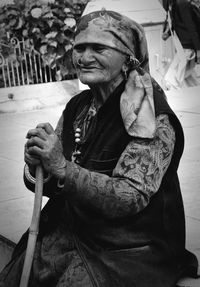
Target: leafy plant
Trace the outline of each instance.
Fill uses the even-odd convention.
[[[72,62],[71,55],[75,27],[77,21],[81,15],[84,8],[88,1],[88,0],[71,1],[69,0],[15,0],[13,4],[7,5],[0,8],[0,39],[1,52],[6,59],[13,60],[14,54],[12,49],[13,45],[9,42],[12,37],[17,37],[19,40],[23,38],[28,42],[31,50],[35,50],[41,55],[43,64],[44,66],[48,65],[52,69],[58,68],[56,76],[57,81],[65,78],[75,73]]]

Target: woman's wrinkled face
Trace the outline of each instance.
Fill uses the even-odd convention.
[[[122,76],[122,66],[125,61],[126,56],[118,51],[105,45],[100,44],[96,43],[83,43],[79,44],[75,44],[73,51],[73,61],[79,78],[81,82],[90,86],[91,85],[108,84],[116,80]]]

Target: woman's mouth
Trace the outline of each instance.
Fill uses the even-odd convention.
[[[82,71],[89,71],[94,69],[98,69],[98,67],[94,66],[82,66],[78,68]]]

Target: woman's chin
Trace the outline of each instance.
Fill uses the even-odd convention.
[[[103,82],[103,81],[102,77],[98,77],[98,76],[94,74],[96,73],[85,73],[83,74],[79,74],[78,77],[81,82],[86,85],[93,85],[98,84],[102,82]]]
[[[97,84],[100,82],[98,80],[93,78],[94,77],[79,77],[79,79],[83,84],[88,85],[92,85]]]

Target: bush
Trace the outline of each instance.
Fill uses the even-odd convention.
[[[65,0],[15,0],[13,4],[6,5],[0,8],[0,26],[1,52],[5,59],[12,60],[17,56],[13,54],[11,38],[16,36],[19,40],[23,38],[29,43],[29,49],[35,50],[41,55],[43,62],[43,66],[48,65],[53,70],[57,65],[58,69],[56,76],[58,80],[64,79],[69,75],[75,73],[72,62],[71,55],[75,27],[78,20],[88,0],[75,1]]]

